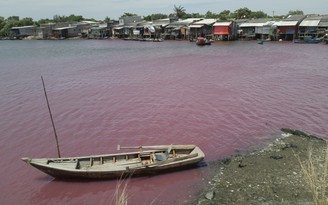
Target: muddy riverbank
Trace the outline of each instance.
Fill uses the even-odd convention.
[[[199,205],[222,204],[240,204],[271,204],[313,204],[313,196],[302,165],[305,169],[312,161],[314,174],[311,178],[318,178],[314,182],[316,186],[320,186],[320,180],[323,175],[325,168],[327,171],[327,160],[325,160],[327,144],[326,141],[320,138],[300,131],[288,129],[282,129],[284,133],[281,138],[276,139],[265,148],[249,153],[241,155],[236,155],[231,157],[209,165],[213,173],[213,178],[209,183],[207,190],[200,194],[198,203]],[[319,197],[326,199],[328,197],[322,197],[318,189]],[[308,156],[311,152],[311,157]]]

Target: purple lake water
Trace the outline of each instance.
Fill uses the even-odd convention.
[[[63,41],[0,41],[0,148],[1,162],[0,171],[1,181],[0,192],[1,204],[112,204],[117,181],[115,180],[81,182],[56,180],[21,161],[20,157],[56,157],[57,153],[53,131],[44,95],[40,75],[44,78],[50,103],[56,126],[62,156],[78,156],[116,152],[116,145],[197,144],[206,154],[205,162],[208,163],[232,154],[237,150],[245,151],[274,138],[280,134],[279,129],[283,127],[298,129],[327,138],[328,128],[328,46],[323,44],[311,45],[286,42],[266,42],[261,46],[254,41],[215,43],[210,46],[200,47],[187,41],[141,42],[114,40],[65,40]],[[209,181],[209,167],[204,166],[198,168],[154,176],[133,178],[129,183],[128,190],[129,198],[127,204],[169,204],[190,204],[194,202],[194,197]]]

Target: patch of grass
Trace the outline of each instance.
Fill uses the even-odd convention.
[[[128,204],[128,200],[129,196],[127,190],[129,182],[132,176],[132,174],[131,174],[126,177],[123,174],[117,182],[114,195],[112,199],[111,205],[113,202],[114,200],[114,205],[126,205]]]
[[[296,156],[298,160],[301,167],[302,172],[305,178],[305,180],[311,192],[314,205],[328,205],[328,197],[327,193],[328,179],[328,146],[326,147],[325,152],[326,153],[314,153],[313,147],[311,145],[309,148],[308,155],[308,159],[305,161],[301,161],[299,157],[297,156]]]

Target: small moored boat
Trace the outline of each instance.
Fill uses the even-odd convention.
[[[294,43],[298,43],[311,44],[316,44],[321,42],[321,39],[317,38],[308,37],[304,37],[304,39],[300,40],[302,39],[296,39],[295,38]]]
[[[42,158],[38,159],[22,158],[22,160],[34,167],[47,174],[56,178],[68,178],[103,179],[118,178],[125,174],[142,175],[156,173],[167,170],[173,170],[191,165],[195,165],[203,159],[205,155],[200,148],[194,145],[161,145],[157,146],[119,147],[122,148],[140,148],[140,151],[114,154],[88,156],[80,157],[58,158]]]
[[[203,37],[198,37],[196,41],[196,44],[200,46],[207,45],[211,45],[211,41]]]

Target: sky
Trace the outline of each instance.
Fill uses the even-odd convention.
[[[201,0],[197,1],[193,0],[51,0],[0,0],[0,16],[7,18],[10,16],[19,16],[20,18],[29,17],[33,18],[33,20],[38,20],[47,18],[52,19],[54,15],[67,16],[72,14],[77,15],[81,15],[85,18],[93,18],[97,20],[103,20],[107,17],[116,20],[125,13],[133,13],[142,16],[158,13],[167,14],[173,13],[174,5],[183,7],[187,13],[197,13],[204,14],[208,11],[215,13],[219,13],[224,10],[229,10],[232,12],[240,8],[246,7],[253,11],[262,11],[270,15],[285,15],[292,10],[301,10],[306,14],[328,14],[328,5],[327,0],[240,0]]]

